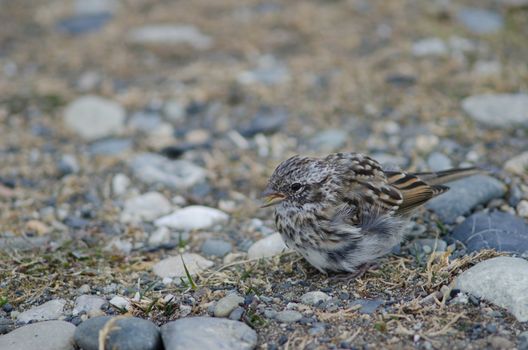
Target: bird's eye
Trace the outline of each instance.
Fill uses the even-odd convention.
[[[299,183],[293,183],[291,186],[291,190],[295,192],[299,191],[302,187],[303,186]]]

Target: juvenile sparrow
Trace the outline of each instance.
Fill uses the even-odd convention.
[[[446,192],[449,188],[441,184],[475,174],[480,171],[475,168],[455,169],[431,173],[408,173],[397,171],[384,171],[379,163],[370,157],[357,153],[335,153],[322,158],[294,156],[281,163],[275,170],[263,194],[266,203],[263,207],[275,205],[275,223],[286,245],[301,254],[307,261],[321,272],[338,271],[356,274],[369,263],[390,252],[393,247],[403,239],[410,214],[415,209],[434,197]]]

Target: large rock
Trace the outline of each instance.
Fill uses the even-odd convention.
[[[63,299],[56,299],[47,302],[39,306],[30,309],[26,311],[19,314],[17,318],[18,322],[26,323],[32,321],[40,321],[55,320],[62,316],[64,307],[67,302]]]
[[[136,350],[160,350],[164,348],[161,340],[159,331],[157,326],[150,321],[134,317],[128,317],[115,320],[115,324],[111,325],[105,339],[105,349]],[[99,350],[99,333],[112,318],[111,316],[100,316],[88,320],[82,323],[77,328],[74,335],[75,343],[84,350]]]
[[[161,332],[165,349],[178,350],[226,349],[237,350],[246,350],[255,348],[257,341],[257,336],[256,332],[244,323],[221,318],[203,317],[191,317],[180,319],[166,324],[161,327]]]
[[[462,108],[471,118],[488,126],[502,128],[509,128],[519,126],[528,126],[528,94],[485,94],[481,95],[477,95],[466,98],[462,101]]]
[[[488,213],[480,212],[470,216],[453,230],[452,237],[464,243],[470,252],[485,249],[494,249],[498,251],[516,252],[521,254],[528,251],[528,226],[523,219],[507,213],[501,212],[496,212]]]
[[[196,206],[190,206],[180,209],[169,215],[162,217],[155,221],[155,225],[159,227],[169,227],[178,230],[192,230],[208,228],[216,224],[221,224],[226,222],[229,218],[229,216],[220,210],[203,206],[194,205]]]
[[[23,326],[11,332],[6,335],[0,336],[0,349],[5,350],[29,350],[33,349],[46,350],[74,350],[74,344],[73,338],[76,327],[73,324],[63,321],[48,321],[30,324]]]
[[[271,235],[260,240],[256,242],[249,248],[248,253],[248,257],[251,259],[256,259],[270,257],[280,254],[288,249],[279,233],[275,233]]]
[[[69,104],[66,108],[64,114],[64,120],[67,126],[85,139],[92,140],[117,134],[122,132],[124,128],[125,118],[125,111],[123,107],[116,102],[97,96],[88,95],[79,98]]]
[[[478,175],[448,183],[450,189],[447,193],[443,194],[438,197],[433,199],[427,204],[427,208],[433,210],[439,217],[443,221],[450,224],[455,222],[457,217],[468,213],[476,206],[480,204],[485,204],[492,199],[502,197],[506,191],[506,186],[498,180],[492,177],[484,175]]]
[[[129,164],[136,177],[147,184],[161,184],[176,189],[185,189],[194,185],[204,180],[206,173],[204,169],[186,160],[170,160],[160,155],[149,153],[145,153],[137,156],[132,159]]]
[[[515,316],[519,322],[524,322],[528,321],[528,261],[520,258],[506,257],[497,257],[479,263],[461,274],[457,279],[455,288],[487,300],[497,305],[505,308]]]
[[[155,265],[154,264],[153,270],[155,274],[162,278],[171,277],[185,277],[186,275],[184,265],[185,264],[190,275],[194,275],[214,265],[213,262],[204,258],[198,254],[190,253],[185,253],[180,256],[176,256],[167,258],[162,260]]]

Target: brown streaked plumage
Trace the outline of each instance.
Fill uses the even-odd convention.
[[[390,252],[393,246],[400,242],[404,235],[409,214],[432,198],[446,192],[449,188],[444,183],[479,173],[477,168],[455,169],[433,173],[412,173],[389,171],[384,171],[379,163],[370,157],[357,153],[335,153],[323,158],[318,158],[295,156],[281,163],[276,169],[270,179],[264,194],[267,200],[266,206],[276,205],[275,212],[276,225],[286,244],[298,252],[315,267],[322,272],[332,271],[357,272],[358,268]]]

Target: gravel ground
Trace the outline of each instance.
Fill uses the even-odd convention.
[[[232,0],[179,2],[135,0],[111,1],[0,1],[0,223],[0,349],[71,349],[73,342],[84,349],[118,346],[124,349],[223,348],[244,349],[408,349],[528,349],[528,267],[528,40],[528,1],[465,1],[236,1]],[[476,164],[488,173],[451,183],[452,190],[415,214],[408,238],[360,279],[322,275],[285,247],[274,228],[272,210],[259,208],[258,196],[277,163],[293,154],[324,155],[336,151],[366,152],[387,167],[424,171]]]

